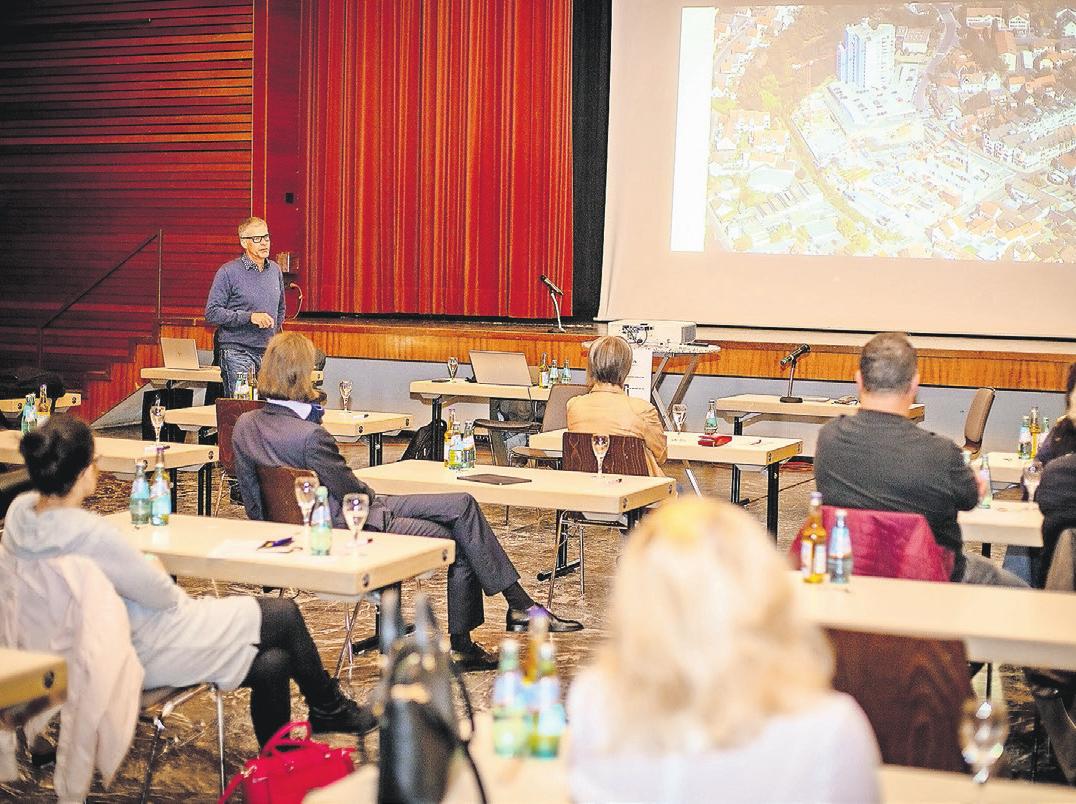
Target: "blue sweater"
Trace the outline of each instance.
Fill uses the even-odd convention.
[[[219,327],[219,346],[263,351],[272,335],[280,331],[285,314],[283,277],[279,264],[267,259],[265,270],[257,270],[254,263],[245,254],[222,265],[215,275],[205,309],[206,321]],[[262,329],[251,323],[250,318],[253,312],[263,312],[273,317],[275,327]]]

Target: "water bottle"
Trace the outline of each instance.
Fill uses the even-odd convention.
[[[240,371],[237,377],[233,393],[234,398],[241,399],[249,399],[251,390],[249,383],[248,375],[246,371]]]
[[[1041,430],[1041,424],[1039,412],[1037,406],[1032,406],[1029,417],[1029,426],[1031,437],[1031,446],[1030,457],[1035,458],[1037,453],[1039,437]]]
[[[549,374],[549,368],[547,362],[547,353],[542,353],[541,360],[539,367],[539,387],[545,388],[549,386],[550,375]]]
[[[984,451],[980,458],[978,473],[979,478],[984,481],[986,490],[979,504],[980,508],[987,509],[991,507],[992,501],[991,475],[987,455]]]
[[[561,697],[561,689],[556,667],[554,644],[550,641],[546,641],[539,647],[539,676],[533,688],[534,716],[530,746],[532,755],[541,758],[552,758],[557,756],[561,739],[566,727],[566,716]]]
[[[474,434],[474,422],[467,422],[463,431],[462,440],[463,469],[473,469],[476,464],[476,448]]]
[[[41,384],[38,395],[35,401],[36,408],[35,412],[37,421],[37,427],[42,427],[47,421],[51,415],[51,403],[47,393],[47,384]]]
[[[155,469],[150,486],[150,520],[152,525],[157,526],[168,525],[171,512],[171,489],[169,480],[165,472],[164,463],[164,446],[157,446],[156,451],[156,462]]]
[[[259,397],[257,378],[257,373],[255,369],[251,367],[249,374],[248,384],[249,386],[249,399],[257,401]]]
[[[1022,419],[1018,437],[1018,457],[1025,460],[1031,458],[1031,444],[1030,417],[1025,415]]]
[[[26,397],[22,409],[22,413],[20,419],[21,433],[24,435],[36,429],[38,423],[36,411],[36,399],[34,393],[29,393]]]
[[[513,639],[504,639],[500,647],[498,674],[493,687],[492,704],[494,752],[499,756],[510,757],[521,757],[526,755],[529,735],[526,720],[527,707],[523,680],[519,664],[519,643]]]
[[[708,407],[704,423],[704,434],[709,435],[713,435],[717,433],[718,429],[718,416],[716,408],[716,400],[711,399],[708,403]]]
[[[828,547],[828,569],[830,583],[844,585],[849,583],[853,570],[852,546],[849,529],[846,523],[847,511],[839,508],[835,513],[836,521],[829,534]]]
[[[315,493],[315,505],[311,512],[310,545],[310,551],[312,556],[328,556],[331,550],[332,534],[332,518],[328,500],[328,489],[324,486],[319,486]]]
[[[569,366],[569,361],[565,358],[561,370],[561,382],[565,384],[570,384],[572,380],[571,370]]]
[[[548,384],[552,386],[560,382],[560,371],[556,359],[552,359],[549,371],[549,379]]]
[[[150,524],[151,514],[151,502],[150,487],[145,471],[147,462],[140,460],[135,462],[136,474],[131,488],[130,501],[130,509],[132,524],[136,527]]]

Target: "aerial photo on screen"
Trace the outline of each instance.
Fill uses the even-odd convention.
[[[999,261],[1076,262],[1076,8],[1055,3],[981,6],[921,3],[887,6],[843,5],[720,7],[715,14],[707,195],[707,233],[721,249],[745,253],[879,256]]]

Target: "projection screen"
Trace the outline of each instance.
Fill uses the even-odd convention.
[[[599,318],[685,319],[714,325],[1062,338],[1076,338],[1076,11],[1058,3],[981,7],[918,3],[901,5],[699,6],[673,0],[614,0],[608,169],[602,292]]]

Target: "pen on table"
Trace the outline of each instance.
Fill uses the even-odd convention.
[[[266,549],[285,546],[292,544],[294,538],[290,537],[286,537],[281,539],[265,541],[258,549]]]

